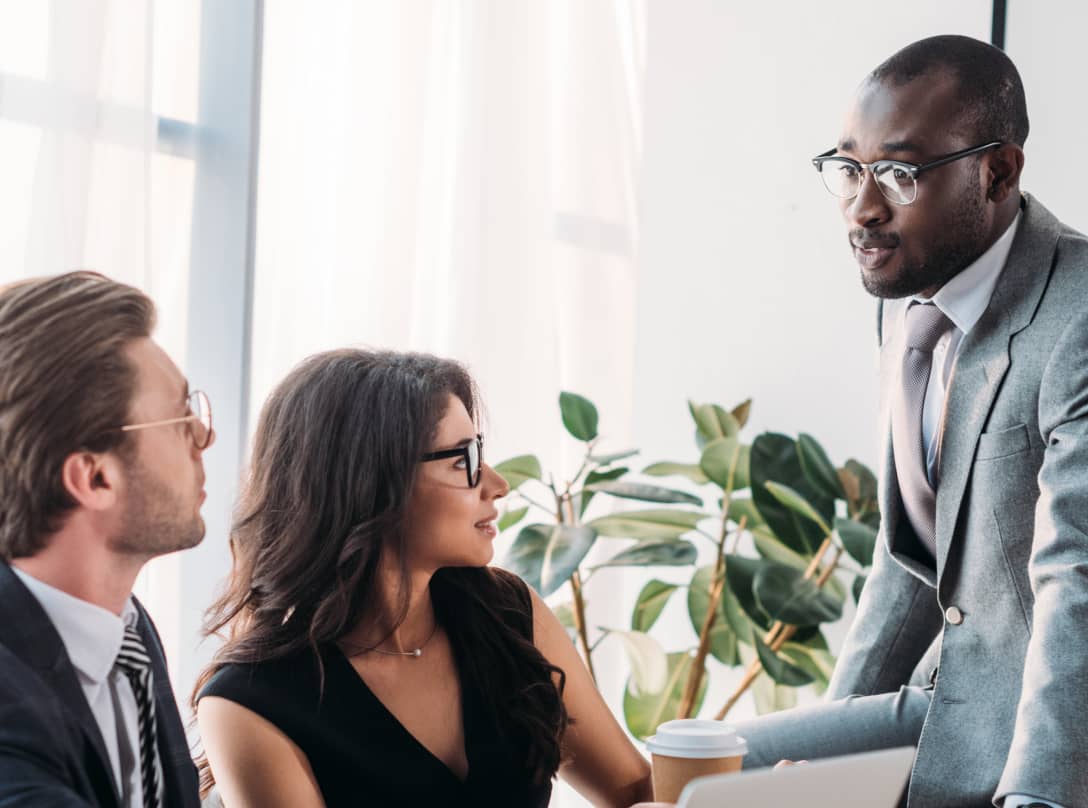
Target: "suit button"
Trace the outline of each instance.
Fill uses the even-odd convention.
[[[955,606],[950,606],[945,612],[945,617],[948,622],[953,625],[959,625],[963,622],[964,616],[960,609]]]

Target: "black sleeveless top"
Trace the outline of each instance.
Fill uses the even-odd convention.
[[[228,664],[218,671],[199,694],[225,698],[259,714],[286,734],[306,755],[328,808],[367,806],[418,806],[546,808],[551,794],[551,783],[531,784],[514,750],[509,749],[483,708],[478,690],[463,674],[456,647],[452,648],[461,681],[464,733],[469,772],[464,782],[415,738],[375,696],[336,645],[321,648],[324,677],[323,693],[316,656],[309,651],[267,662],[252,664]],[[528,589],[519,581],[517,590],[524,601],[523,618],[514,629],[532,640],[532,605]],[[450,633],[451,646],[456,634]]]

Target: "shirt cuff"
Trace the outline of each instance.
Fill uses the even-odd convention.
[[[1003,804],[1003,808],[1017,808],[1032,804],[1040,804],[1054,808],[1062,808],[1062,806],[1046,800],[1021,794],[1011,794],[1005,797]]]

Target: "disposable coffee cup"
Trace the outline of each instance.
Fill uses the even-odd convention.
[[[685,786],[696,777],[736,772],[741,769],[743,756],[748,752],[746,741],[738,735],[731,725],[718,721],[694,719],[679,719],[663,723],[657,729],[657,733],[646,741],[646,746],[652,755],[652,772],[655,801],[677,802]]]

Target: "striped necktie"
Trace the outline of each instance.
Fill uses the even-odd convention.
[[[137,704],[140,766],[144,808],[160,808],[162,801],[161,795],[162,781],[161,761],[158,754],[155,710],[153,696],[153,678],[150,659],[142,640],[136,630],[126,625],[122,645],[115,664],[128,677]]]

